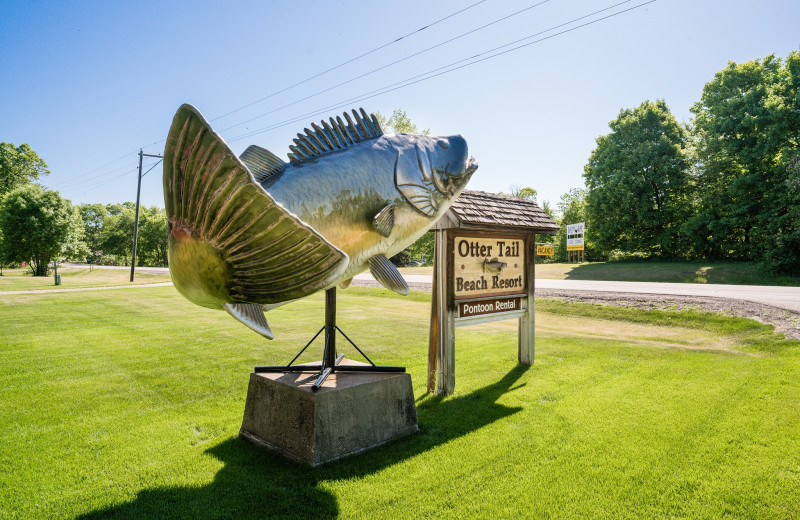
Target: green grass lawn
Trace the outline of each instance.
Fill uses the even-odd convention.
[[[45,277],[32,277],[29,269],[3,269],[3,276],[0,276],[0,291],[60,289],[131,285],[129,270],[113,270],[81,268],[66,267],[58,269],[62,277],[62,282],[60,286],[55,285],[53,273]],[[169,274],[164,274],[136,271],[133,284],[147,284],[172,281]]]
[[[425,393],[429,303],[427,293],[412,293],[406,300],[382,290],[354,288],[339,292],[339,326],[379,364],[406,365],[413,379],[421,431],[381,448],[315,469],[299,466],[238,439],[249,375],[254,365],[286,363],[322,325],[324,308],[321,293],[267,314],[277,339],[267,342],[224,313],[193,306],[170,287],[63,294],[0,295],[0,518],[615,518],[798,518],[800,511],[800,342],[783,340],[767,326],[743,319],[690,312],[644,311],[548,301],[538,301],[536,362],[531,368],[517,365],[515,322],[502,322],[457,329],[456,395],[442,399]]]

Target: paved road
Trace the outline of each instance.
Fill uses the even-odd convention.
[[[751,301],[800,313],[800,287],[705,284],[634,282],[619,282],[601,281],[536,279],[536,289],[551,289],[600,292],[621,292],[630,293],[712,297]],[[431,285],[432,275],[403,275],[409,283],[426,284]],[[374,282],[374,278],[366,271],[356,276],[354,281]],[[138,267],[137,271],[168,273],[168,268],[158,268]],[[106,269],[120,269],[129,270],[129,267],[97,266]]]

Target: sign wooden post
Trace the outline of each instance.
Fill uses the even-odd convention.
[[[449,229],[435,230],[435,243],[428,373],[428,390],[433,393],[448,395],[453,393],[455,386],[455,327],[518,318],[518,359],[521,364],[533,364],[535,351],[534,282],[535,235],[467,233]]]
[[[428,382],[428,391],[433,392],[451,394],[455,386],[455,367],[454,346],[455,338],[454,315],[447,282],[448,276],[447,261],[448,243],[452,243],[450,230],[436,230],[434,244],[434,268],[432,290],[432,304],[429,349]]]
[[[494,194],[465,191],[435,227],[435,243],[428,363],[428,391],[440,395],[453,394],[455,387],[455,328],[506,319],[518,319],[518,359],[521,364],[533,364],[535,355],[534,282],[535,276],[536,232],[555,233],[559,226],[532,201]]]
[[[535,281],[535,253],[536,249],[535,240],[535,235],[531,235],[527,244],[529,249],[526,256],[526,265],[527,291],[526,297],[527,303],[527,307],[525,315],[519,318],[518,331],[518,360],[520,364],[533,365],[535,354],[535,301],[534,297]]]

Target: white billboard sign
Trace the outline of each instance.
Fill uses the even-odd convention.
[[[567,251],[578,250],[584,250],[584,242],[585,222],[584,222],[567,225]]]

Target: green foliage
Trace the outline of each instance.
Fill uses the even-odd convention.
[[[106,207],[101,204],[81,204],[79,208],[84,227],[85,240],[92,254],[102,249],[102,235],[104,222],[109,213]]]
[[[538,203],[538,193],[536,189],[529,187],[521,187],[514,185],[510,186],[510,191],[509,195],[516,197],[532,200]],[[538,204],[543,211],[556,220],[555,210],[548,199]],[[554,242],[554,235],[543,234],[537,236],[536,241],[539,242],[550,243]],[[501,190],[500,195],[506,195]]]
[[[3,269],[7,264],[5,252],[4,248],[3,237],[2,229],[0,227],[0,275],[4,274],[3,273]],[[3,200],[0,198],[0,202]]]
[[[511,189],[510,195],[516,197],[528,199],[536,201],[538,197],[538,192],[533,188],[529,187],[525,187],[521,188],[519,186],[513,185],[509,188]]]
[[[646,103],[634,110],[623,110],[617,120],[611,123],[613,133],[600,137],[584,173],[589,190],[586,220],[593,221],[587,232],[601,253],[626,257],[658,257],[677,256],[713,260],[756,260],[772,272],[800,275],[800,166],[800,51],[793,51],[785,60],[772,56],[739,64],[731,62],[705,85],[700,99],[692,108],[695,118],[687,133],[675,122],[663,102]]]
[[[117,257],[124,265],[128,265],[131,258],[135,217],[135,204],[130,202],[104,206],[97,204],[85,204],[81,206],[81,213],[88,240],[92,251],[102,251],[104,255]],[[167,266],[167,217],[164,209],[156,206],[140,207],[137,249],[137,266]]]
[[[156,206],[140,208],[140,218],[137,247],[137,264],[145,266],[166,266],[168,262],[167,256],[168,242],[168,230],[166,213],[164,209]]]
[[[419,265],[433,265],[434,253],[435,234],[432,232],[427,232],[410,246],[407,249],[411,262],[416,263]]]
[[[405,111],[401,109],[394,109],[392,114],[388,119],[379,112],[374,113],[385,133],[404,133],[415,134],[430,135],[430,129],[419,130],[417,126],[412,121]]]
[[[123,259],[123,264],[128,266],[132,251],[132,245],[135,214],[134,208],[116,204],[116,205],[107,205],[108,215],[104,220],[101,236],[100,248],[105,255],[114,255]]]
[[[687,137],[685,129],[676,121],[663,99],[655,102],[646,101],[636,108],[622,110],[616,120],[609,123],[612,133],[597,138],[597,146],[590,156],[584,175],[588,189],[586,200],[587,219],[592,222],[592,234],[597,249],[605,253],[618,249],[624,252],[643,251],[661,257],[675,257],[680,247],[680,228],[688,216],[688,161],[685,155]]]
[[[696,177],[697,201],[696,214],[687,222],[686,229],[695,239],[693,244],[696,255],[712,258],[738,258],[764,261],[771,269],[800,272],[797,214],[798,194],[793,188],[797,174],[796,161],[800,139],[800,53],[794,51],[784,61],[774,55],[740,64],[731,62],[704,87],[700,101],[693,106],[698,170]]]
[[[46,164],[27,144],[23,144],[16,148],[12,143],[0,142],[0,197],[14,189],[39,179],[39,176],[50,174]]]
[[[5,195],[0,206],[0,226],[3,236],[3,253],[6,260],[13,262],[28,261],[35,276],[43,276],[47,275],[49,262],[62,256],[79,256],[85,253],[85,245],[82,241],[83,235],[83,228],[78,210],[69,201],[64,199],[56,191],[47,191],[35,185],[27,185],[13,190]]]

